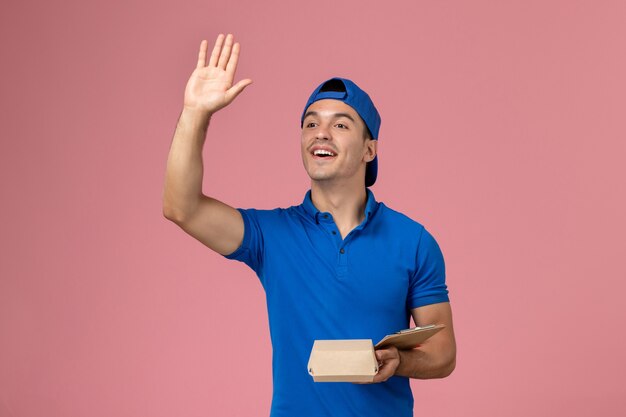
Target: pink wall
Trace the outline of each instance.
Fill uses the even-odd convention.
[[[195,65],[200,40],[231,30],[243,44],[239,75],[255,81],[232,105],[214,118],[206,151],[205,191],[235,206],[282,207],[301,201],[308,184],[299,156],[299,112],[312,88],[329,75],[349,76],[370,91],[382,114],[379,181],[373,189],[378,199],[424,223],[437,237],[446,257],[459,349],[457,371],[447,380],[413,382],[417,416],[623,416],[626,412],[624,332],[626,173],[626,4],[622,1],[427,1],[371,3],[360,1],[289,2],[285,1],[116,1],[95,3],[74,0],[61,2],[3,2],[0,11],[1,75],[0,222],[0,417],[266,416],[271,394],[269,337],[262,288],[251,271],[210,252],[161,216],[161,198],[165,163],[187,79]],[[239,345],[225,341],[244,330],[249,334]]]

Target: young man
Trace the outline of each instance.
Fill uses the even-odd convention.
[[[311,188],[301,205],[273,210],[236,209],[202,194],[202,150],[210,118],[214,113],[232,102],[252,80],[246,79],[234,84],[240,44],[234,43],[232,35],[219,35],[207,64],[207,41],[201,43],[197,66],[190,78],[185,91],[184,104],[168,157],[164,196],[164,215],[211,249],[229,258],[244,262],[256,272],[265,289],[273,350],[273,384],[272,417],[339,416],[413,416],[413,401],[408,378],[440,378],[449,375],[455,367],[456,350],[442,254],[432,236],[418,223],[376,201],[368,187],[375,183],[377,172],[377,145],[380,117],[369,96],[350,80],[335,78],[322,83],[308,99],[302,117],[301,152],[304,166],[311,179]],[[408,327],[411,315],[417,325],[444,324],[445,328],[414,350],[400,351],[393,347],[375,352],[381,366],[373,384],[314,383],[306,367],[314,339],[371,339],[377,342],[385,335]]]

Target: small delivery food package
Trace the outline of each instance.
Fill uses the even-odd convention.
[[[313,378],[315,382],[372,382],[378,371],[378,364],[375,354],[375,349],[384,349],[394,346],[398,349],[413,349],[444,328],[444,324],[433,324],[424,326],[401,330],[395,333],[386,336],[374,346],[371,339],[335,340],[315,340],[311,352],[308,364],[308,372]]]
[[[308,370],[315,382],[372,382],[374,377],[378,371],[378,364],[375,354],[372,340],[368,339],[355,339],[353,340],[315,340],[311,352],[308,364]]]

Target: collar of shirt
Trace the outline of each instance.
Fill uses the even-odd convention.
[[[322,212],[317,209],[312,202],[311,195],[311,190],[308,190],[303,200],[302,207],[307,216],[311,218],[316,224],[320,224],[320,222],[333,222],[332,215],[326,212]],[[367,199],[365,209],[365,217],[363,222],[361,223],[360,228],[366,225],[376,211],[379,205],[370,189],[366,189]]]

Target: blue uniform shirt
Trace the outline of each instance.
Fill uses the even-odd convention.
[[[240,209],[244,222],[244,238],[240,247],[226,258],[243,261],[256,272],[265,290],[273,352],[273,393],[271,417],[375,416],[404,417],[413,415],[413,400],[408,378],[393,377],[384,383],[365,385],[346,383],[314,383],[306,368],[314,339],[372,339],[375,344],[386,335],[408,327],[411,309],[425,305],[448,301],[443,257],[435,240],[420,224],[376,201],[368,188],[364,221],[343,239],[330,213],[320,212],[312,203],[309,190],[301,205],[271,210]]]

